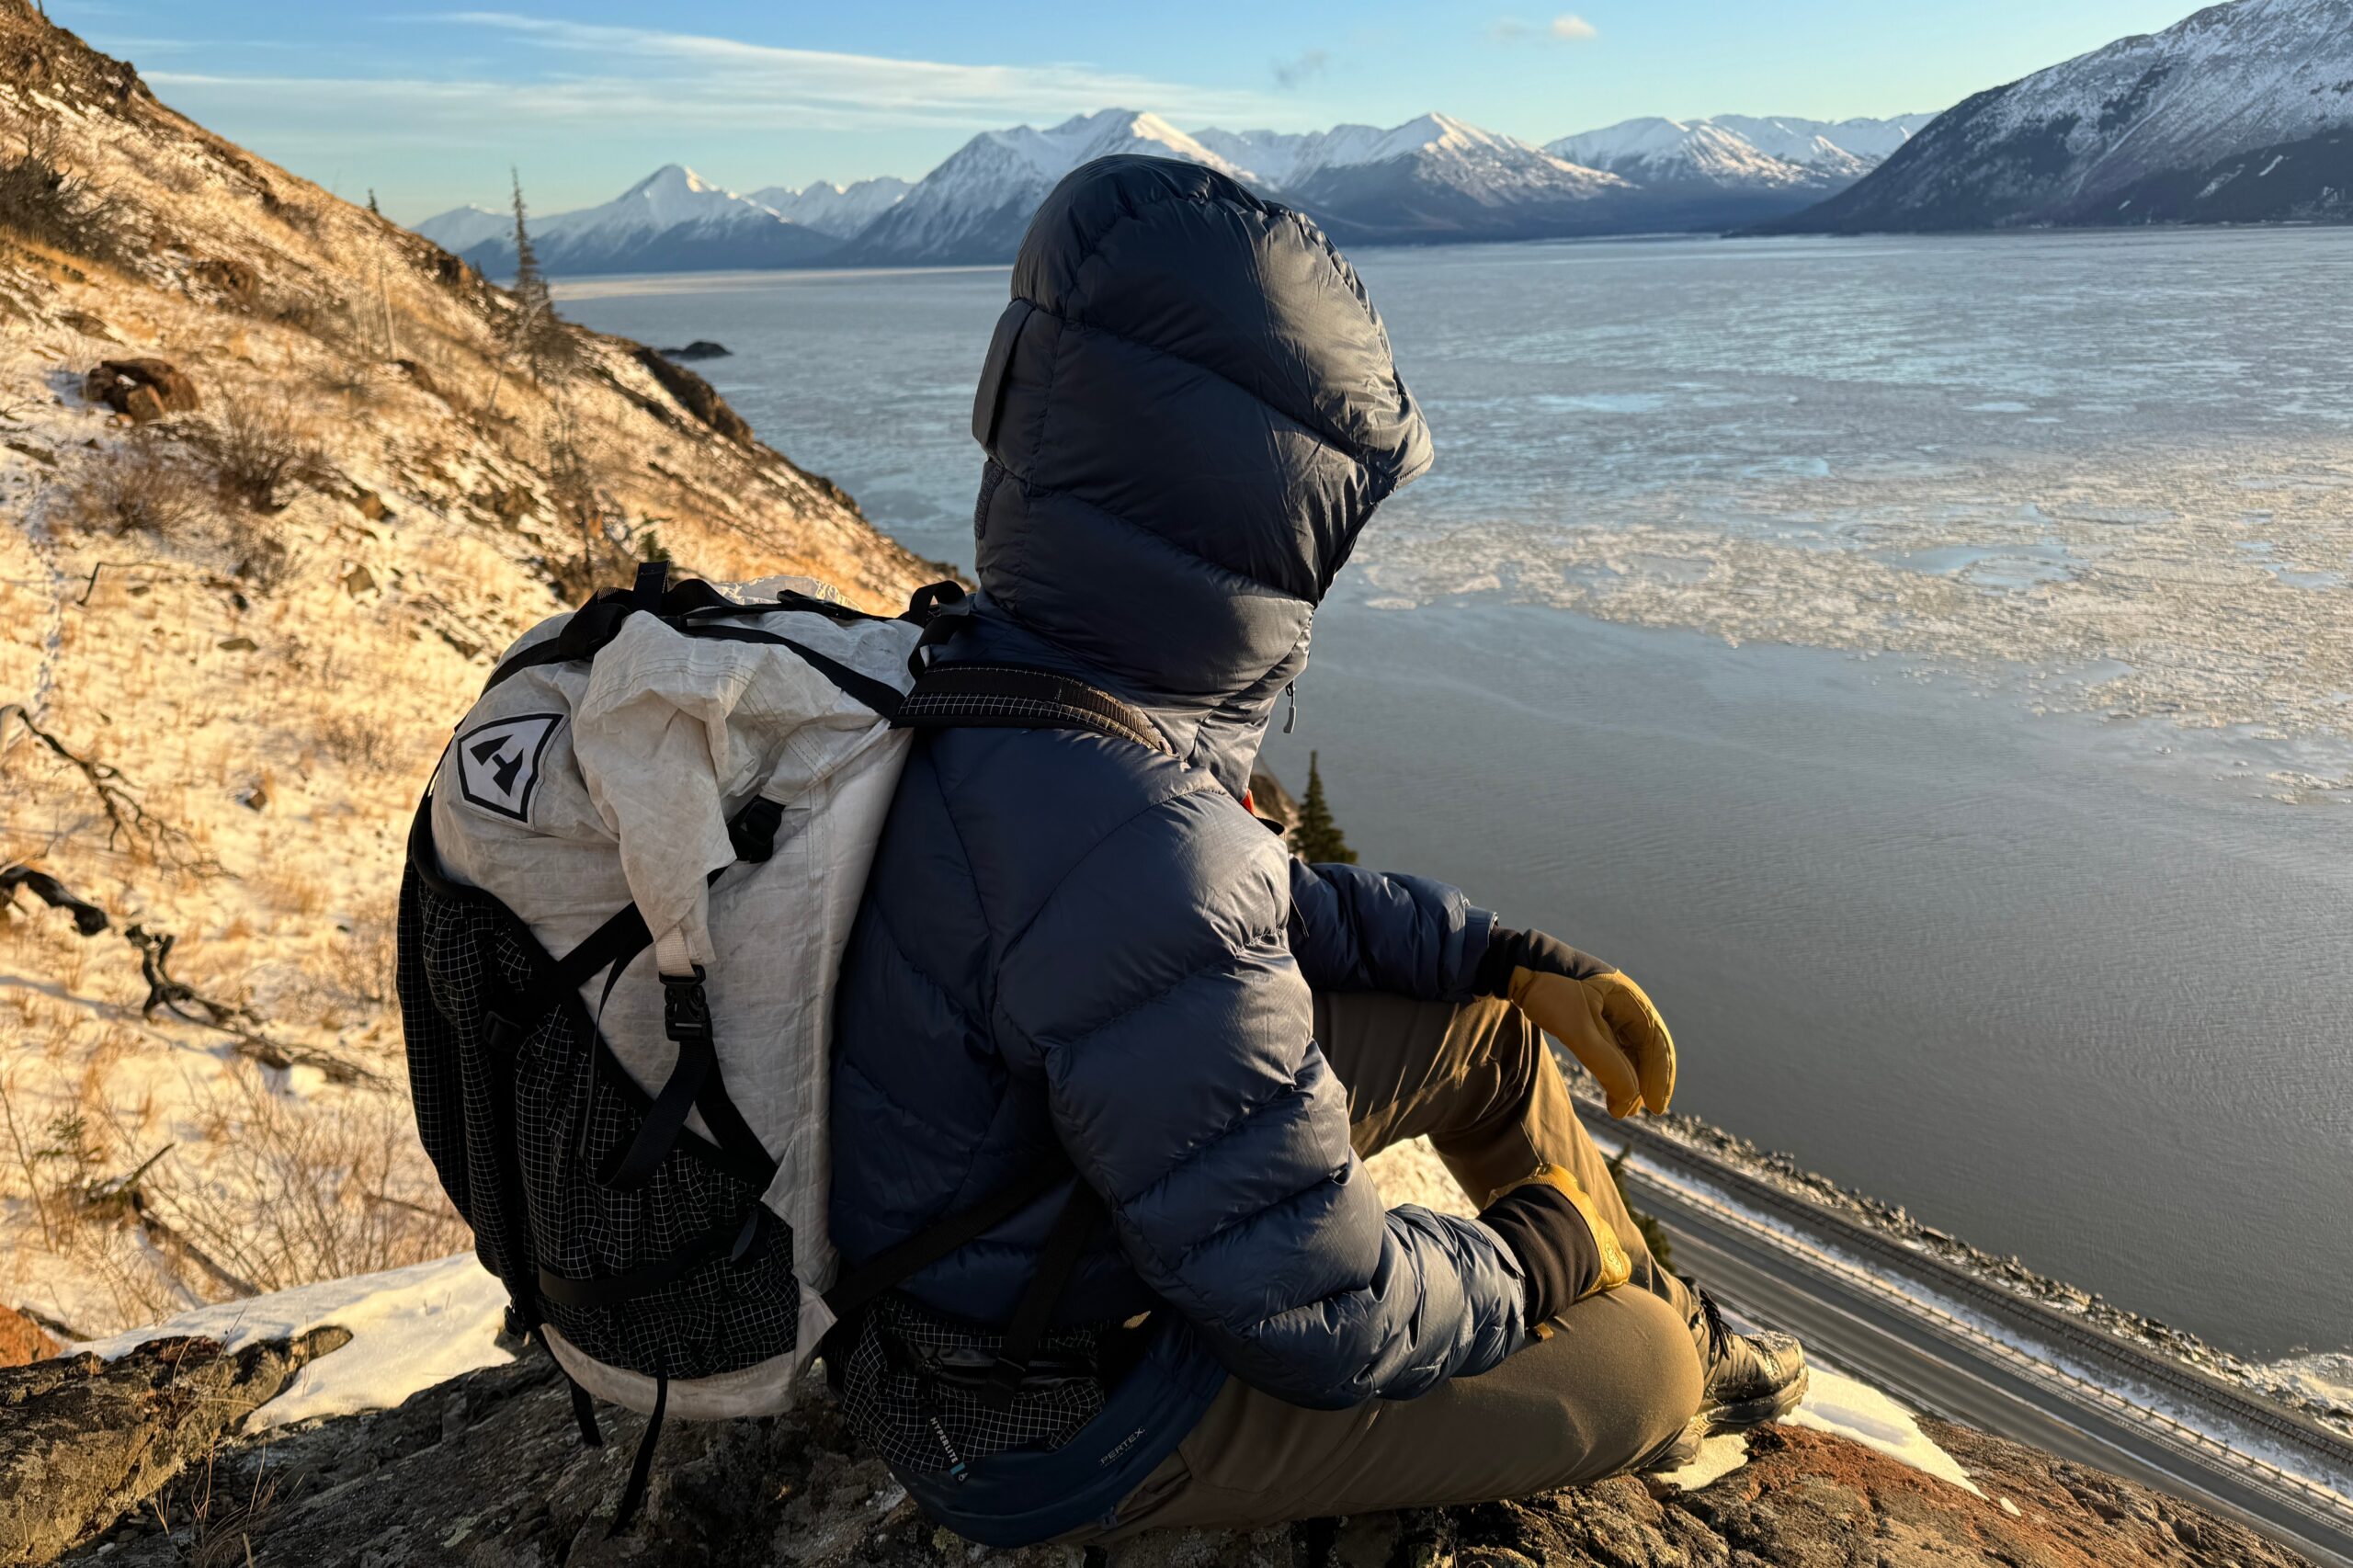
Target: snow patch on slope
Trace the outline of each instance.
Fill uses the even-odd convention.
[[[159,1324],[71,1347],[113,1359],[157,1338],[190,1335],[217,1339],[229,1351],[334,1324],[352,1333],[350,1343],[307,1364],[282,1393],[248,1417],[247,1430],[261,1430],[311,1419],[396,1406],[416,1392],[468,1372],[509,1362],[515,1358],[495,1343],[507,1302],[506,1290],[470,1253],[387,1272],[348,1278],[200,1308]]]

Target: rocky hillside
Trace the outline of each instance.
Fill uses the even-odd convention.
[[[665,1430],[645,1517],[616,1540],[605,1524],[639,1428],[633,1417],[614,1422],[601,1450],[580,1447],[563,1381],[537,1352],[421,1392],[399,1407],[239,1440],[222,1434],[342,1340],[335,1330],[225,1353],[209,1340],[163,1340],[110,1365],[75,1358],[0,1374],[0,1403],[15,1418],[0,1434],[0,1550],[10,1561],[102,1562],[122,1568],[201,1563],[396,1568],[566,1564],[599,1568],[869,1564],[880,1568],[1076,1568],[1076,1550],[987,1551],[928,1523],[877,1461],[858,1455],[832,1406],[815,1398],[785,1418]],[[1922,1423],[1976,1487],[1973,1493],[1837,1436],[1783,1426],[1752,1434],[1740,1467],[1692,1488],[1628,1478],[1523,1502],[1325,1520],[1242,1536],[1190,1531],[1139,1538],[1107,1559],[1134,1568],[1222,1564],[1292,1568],[2311,1568],[2302,1558],[2200,1510],[2114,1477],[1944,1423]]]
[[[0,1296],[72,1340],[222,1297],[448,1254],[462,1243],[414,1144],[391,994],[392,915],[404,825],[444,737],[500,650],[523,629],[659,552],[704,575],[807,573],[880,608],[937,573],[874,531],[842,492],[766,447],[701,380],[631,344],[550,323],[428,242],[224,142],[157,102],[131,66],[91,51],[20,0],[0,0]]]
[[[2168,222],[2353,222],[2353,0],[2237,0],[2203,8],[2162,33],[2132,36],[1968,100],[1930,124],[1863,181],[1800,215],[1768,226],[1776,233],[1836,233]]]

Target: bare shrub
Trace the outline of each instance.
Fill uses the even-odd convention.
[[[74,499],[76,511],[85,526],[119,536],[138,532],[167,537],[177,535],[207,509],[207,497],[198,477],[156,437],[138,435],[98,460],[87,470]]]
[[[274,592],[291,579],[299,558],[268,515],[234,508],[222,515],[222,530],[230,551],[235,559],[234,574],[259,592]]]
[[[337,1100],[297,1100],[272,1092],[257,1072],[240,1071],[221,1109],[230,1135],[205,1146],[201,1166],[176,1155],[148,1182],[149,1202],[157,1216],[226,1270],[267,1290],[395,1267],[449,1255],[465,1247],[471,1233],[430,1179],[405,1102],[392,1095],[363,1091]]]
[[[381,775],[406,759],[404,737],[394,733],[380,716],[347,709],[322,713],[309,733],[320,753],[331,760],[366,775]]]
[[[345,348],[360,335],[358,313],[349,302],[335,295],[317,296],[301,292],[286,292],[267,301],[264,312],[278,324],[303,333],[331,347]]]
[[[315,384],[324,392],[339,399],[348,407],[375,405],[381,401],[385,389],[375,366],[358,358],[337,355],[314,375]]]
[[[55,127],[37,119],[25,134],[19,154],[0,164],[0,228],[37,244],[104,263],[120,258],[124,249],[124,235],[118,212],[106,189],[65,165]]]
[[[319,476],[326,465],[324,456],[284,401],[251,395],[222,394],[217,413],[204,430],[203,443],[212,462],[216,483],[222,498],[258,512],[273,513],[285,507],[291,487]]]

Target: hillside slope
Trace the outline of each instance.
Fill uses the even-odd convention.
[[[2160,33],[2131,36],[1968,100],[1927,126],[1860,183],[1802,213],[1768,226],[1775,233],[1837,233],[2192,222],[2353,221],[2353,0],[2234,0],[2201,10]]]
[[[703,575],[807,573],[881,608],[937,572],[876,533],[842,493],[762,445],[706,384],[625,342],[565,328],[519,354],[514,301],[433,244],[254,157],[158,104],[129,66],[91,51],[20,0],[0,3],[0,1297],[81,1335],[220,1297],[441,1255],[460,1243],[411,1133],[389,972],[403,830],[444,737],[511,638],[659,550]]]

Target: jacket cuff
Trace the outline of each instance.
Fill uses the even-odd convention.
[[[1502,926],[1494,912],[1473,909],[1464,946],[1468,990],[1474,995],[1506,996],[1512,971],[1520,962],[1521,934]]]

